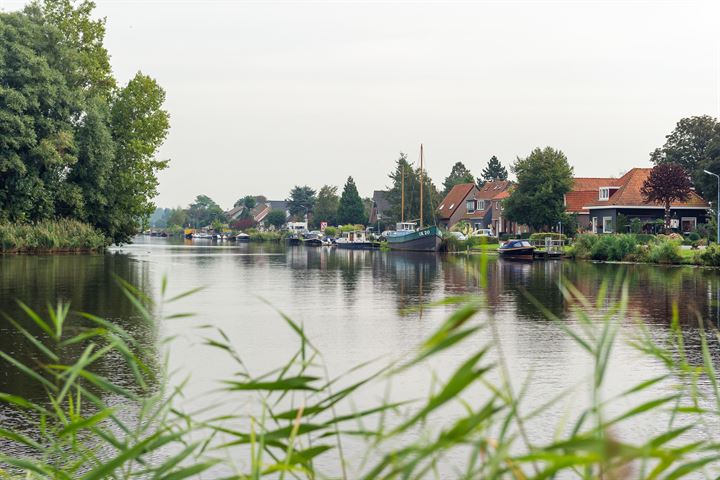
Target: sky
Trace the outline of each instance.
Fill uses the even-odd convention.
[[[187,206],[198,194],[207,194],[227,209],[244,195],[264,195],[271,199],[285,199],[294,185],[342,185],[352,175],[363,197],[388,185],[388,175],[401,150],[416,162],[423,142],[427,172],[439,187],[455,162],[461,161],[477,176],[493,154],[507,166],[536,147],[550,146],[564,151],[577,176],[617,176],[635,166],[649,166],[649,153],[661,144],[681,117],[705,114],[720,117],[720,0],[684,1],[363,1],[97,0],[96,14],[107,19],[106,43],[117,79],[124,84],[139,70],[156,78],[167,92],[166,108],[171,114],[171,131],[158,157],[171,160],[170,167],[159,174],[159,207]],[[22,8],[24,1],[0,0],[0,8],[7,11]]]

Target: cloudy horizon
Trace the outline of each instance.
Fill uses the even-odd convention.
[[[384,187],[400,150],[416,161],[420,143],[424,143],[429,174],[439,188],[455,162],[462,161],[477,176],[493,154],[508,167],[517,156],[525,156],[535,147],[551,146],[564,151],[578,176],[616,176],[636,166],[649,166],[649,152],[662,145],[678,119],[696,115],[720,116],[720,41],[717,36],[720,2],[637,1],[633,2],[559,1],[469,2],[270,2],[97,0],[96,14],[107,18],[106,43],[117,78],[125,83],[138,69],[156,78],[166,91],[172,129],[159,157],[171,159],[170,168],[159,175],[158,207],[186,206],[198,194],[207,194],[227,209],[243,195],[263,195],[273,199],[285,199],[294,184],[342,186],[350,174],[364,197]],[[5,0],[0,5],[6,11],[21,9],[26,2]]]

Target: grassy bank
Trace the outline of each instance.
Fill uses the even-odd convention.
[[[617,302],[597,298],[597,309],[568,284],[560,289],[575,319],[569,323],[547,315],[560,331],[558,341],[574,342],[590,363],[592,375],[578,377],[576,386],[589,394],[590,405],[565,412],[556,412],[567,391],[528,406],[525,400],[534,393],[532,381],[514,390],[494,316],[481,295],[444,300],[443,305],[455,305],[455,312],[413,350],[396,358],[371,361],[337,377],[329,377],[322,355],[300,325],[281,315],[277,320],[297,337],[297,349],[258,372],[250,370],[226,333],[205,326],[202,344],[223,354],[238,373],[217,385],[224,393],[223,404],[243,407],[214,414],[212,405],[197,412],[181,409],[182,386],[170,386],[143,362],[134,338],[111,322],[84,314],[86,329],[68,328],[70,314],[65,306],[50,310],[46,318],[27,309],[28,321],[46,333],[41,339],[29,333],[15,321],[38,358],[30,365],[0,351],[8,369],[41,386],[48,398],[38,399],[0,393],[0,402],[26,421],[18,428],[14,422],[0,429],[2,441],[17,447],[0,453],[0,465],[4,478],[104,479],[159,478],[302,478],[414,479],[425,478],[577,478],[588,479],[716,477],[720,470],[719,435],[712,423],[720,417],[718,381],[705,334],[700,335],[702,356],[687,358],[677,316],[670,319],[673,334],[658,344],[641,328],[630,344],[640,356],[660,366],[659,376],[639,382],[630,389],[610,396],[604,395],[608,363],[616,346],[620,324],[628,318],[626,284],[600,285],[599,292],[613,292]],[[409,369],[432,369],[427,362],[444,354],[457,359],[434,375],[426,397],[400,402],[379,395]],[[163,309],[128,284],[124,288],[148,323],[163,321],[152,313]],[[108,357],[125,361],[127,374],[116,379],[99,376],[94,367]],[[661,433],[624,437],[641,422],[665,426]],[[525,427],[547,413],[554,424],[542,424],[555,434],[548,436]],[[476,274],[482,279],[484,262],[478,262]]]
[[[31,224],[0,223],[0,253],[47,253],[99,251],[107,247],[107,240],[101,232],[84,223],[68,219],[61,219],[39,222]]]

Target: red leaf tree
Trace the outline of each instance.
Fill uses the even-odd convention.
[[[251,216],[247,218],[242,218],[232,221],[229,225],[231,229],[244,231],[248,229],[253,228],[258,224]]]
[[[651,171],[640,190],[644,202],[662,204],[665,210],[665,226],[666,232],[670,230],[670,213],[671,203],[677,201],[685,201],[689,199],[692,189],[692,185],[688,175],[684,168],[677,164],[673,163],[662,163],[655,166]]]

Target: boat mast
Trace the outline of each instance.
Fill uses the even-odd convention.
[[[421,143],[420,150],[420,176],[419,174],[420,180],[420,229],[424,228],[423,227],[423,146]]]
[[[404,164],[402,164],[401,167],[402,168],[401,175],[401,223],[404,223],[404,179],[405,171]]]

